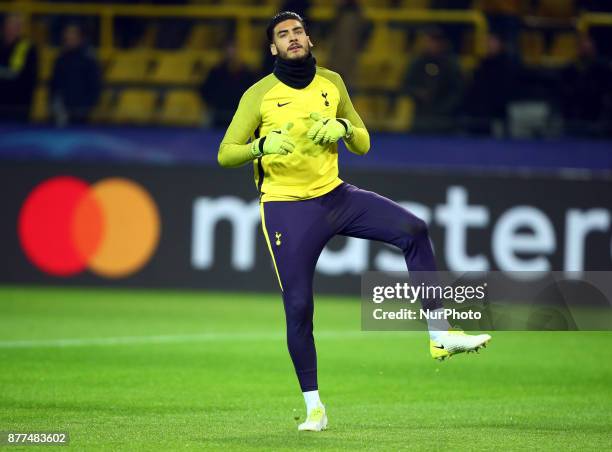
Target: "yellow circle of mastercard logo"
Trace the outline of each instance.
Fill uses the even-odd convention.
[[[103,277],[114,278],[125,277],[139,270],[150,260],[158,244],[160,235],[160,220],[157,206],[148,192],[136,182],[123,178],[105,178],[91,185],[80,179],[70,176],[60,176],[46,180],[34,188],[23,203],[18,220],[18,232],[21,245],[28,259],[41,270],[54,276],[72,276],[87,269]]]

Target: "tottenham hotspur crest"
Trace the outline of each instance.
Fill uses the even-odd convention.
[[[330,104],[327,98],[328,93],[321,91],[321,94],[324,99],[324,104],[325,106],[329,106]]]
[[[276,240],[275,242],[276,246],[280,246],[281,244],[281,238],[282,234],[278,232],[275,232],[275,236]]]

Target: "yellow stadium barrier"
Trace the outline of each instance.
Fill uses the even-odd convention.
[[[588,33],[589,29],[594,26],[599,26],[612,27],[612,13],[586,13],[579,15],[577,23],[577,30],[583,34]]]
[[[268,5],[261,6],[211,5],[184,5],[178,6],[75,3],[15,2],[17,3],[0,4],[0,12],[18,12],[26,17],[26,25],[30,23],[32,15],[40,15],[51,14],[96,16],[100,18],[100,45],[103,52],[113,51],[113,23],[115,17],[140,17],[147,18],[172,17],[190,19],[231,19],[236,21],[236,37],[239,48],[248,49],[252,39],[252,20],[266,20],[276,13],[276,9]],[[363,9],[365,18],[373,22],[376,27],[392,23],[461,23],[472,24],[475,28],[477,48],[478,53],[483,53],[486,45],[487,23],[482,13],[473,10],[459,11],[367,7]],[[327,6],[318,6],[310,9],[308,21],[331,21],[337,16],[335,8]]]

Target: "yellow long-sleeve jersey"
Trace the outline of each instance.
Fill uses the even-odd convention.
[[[267,135],[270,131],[279,129],[289,122],[294,124],[289,133],[296,144],[294,151],[287,155],[265,155],[253,160],[255,181],[261,195],[261,201],[300,200],[323,196],[343,182],[338,176],[338,144],[316,145],[305,135],[314,122],[309,115],[315,111],[325,118],[344,118],[349,120],[353,127],[353,133],[345,142],[349,150],[357,154],[366,154],[370,145],[369,135],[363,122],[355,110],[340,74],[317,66],[315,76],[310,84],[302,89],[295,89],[283,83],[273,74],[268,75],[249,88],[242,97],[237,110],[220,145],[218,160],[224,166],[237,166],[246,160],[240,156],[249,155],[250,148],[249,140]]]

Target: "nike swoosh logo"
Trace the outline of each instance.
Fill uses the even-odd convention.
[[[443,351],[444,347],[443,345],[439,345],[438,347],[438,345],[434,345],[434,348],[441,349],[442,349]]]
[[[289,104],[290,103],[292,102],[287,102],[282,104],[281,103],[277,103],[278,108],[279,107],[282,107]]]

